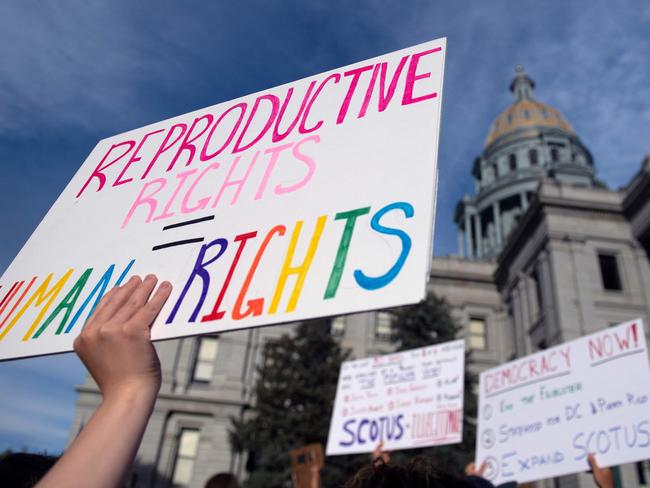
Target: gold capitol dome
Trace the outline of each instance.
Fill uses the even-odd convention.
[[[534,81],[527,76],[522,66],[517,66],[516,75],[510,86],[515,102],[495,118],[485,141],[486,148],[499,139],[512,134],[516,131],[518,136],[537,135],[536,128],[551,128],[560,129],[571,134],[576,134],[570,124],[558,110],[546,104],[533,99]],[[518,129],[525,129],[523,133]]]

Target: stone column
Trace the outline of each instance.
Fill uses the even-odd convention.
[[[548,256],[548,251],[545,250],[540,253],[538,263],[538,276],[540,291],[543,303],[540,311],[543,317],[544,325],[549,346],[557,343],[560,339],[558,319],[555,313],[555,301],[552,271]]]
[[[466,253],[464,247],[464,242],[465,238],[464,233],[460,227],[459,227],[457,232],[458,240],[458,248],[459,256],[463,258],[467,257],[466,256]]]
[[[555,295],[556,300],[555,307],[557,313],[560,341],[565,342],[580,337],[584,334],[582,326],[583,322],[581,306],[576,282],[578,276],[569,240],[552,239],[547,245],[549,260],[554,281]],[[588,266],[586,273],[594,268]],[[587,278],[587,283],[591,282],[593,278]]]
[[[640,291],[644,299],[646,306],[646,312],[650,318],[650,263],[647,258],[644,249],[639,246],[634,246],[632,250],[635,260],[635,268],[638,275],[639,282],[641,285]]]
[[[526,326],[529,331],[537,317],[538,310],[534,293],[533,281],[531,277],[520,271],[519,278],[525,297],[526,315],[527,322]]]
[[[519,292],[519,295],[521,310],[522,321],[521,326],[526,335],[531,325],[531,312],[529,292],[529,287],[527,284],[528,277],[520,271],[517,275],[517,288]]]
[[[482,245],[482,230],[480,214],[476,213],[474,216],[475,231],[475,235],[477,246],[477,251],[476,255],[479,260],[482,256],[483,252]]]
[[[503,242],[502,227],[501,223],[500,208],[499,201],[495,201],[492,206],[493,210],[493,219],[495,226],[495,230],[497,246],[501,246]]]
[[[473,245],[473,239],[471,223],[471,218],[466,208],[465,211],[465,226],[466,248],[466,256],[469,260],[474,258]]]
[[[594,298],[591,292],[591,282],[592,278],[589,267],[593,265],[594,257],[591,250],[587,248],[586,240],[580,239],[580,241],[576,240],[569,241],[570,250],[573,260],[576,292],[578,299],[576,305],[579,309],[579,316],[581,319],[580,335],[597,331],[600,327],[594,302]]]
[[[527,195],[528,194],[524,191],[520,193],[521,203],[523,212],[525,212],[527,209],[529,204]]]
[[[520,290],[516,286],[511,290],[512,305],[513,311],[512,315],[513,325],[513,331],[515,335],[515,354],[517,358],[525,355],[525,343],[524,339],[525,329],[522,323],[522,311]]]

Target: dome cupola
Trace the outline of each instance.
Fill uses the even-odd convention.
[[[550,178],[577,185],[590,186],[596,184],[592,157],[564,116],[556,109],[534,98],[535,83],[519,65],[510,86],[514,102],[497,116],[490,128],[482,153],[475,159],[472,171],[475,182],[475,196],[466,195],[459,203],[456,210],[455,219],[459,229],[459,245],[462,255],[470,258],[489,259],[496,257],[519,218],[525,212],[541,178]]]
[[[529,78],[522,67],[518,66],[516,70],[516,76],[512,81],[510,87],[514,100],[513,104],[496,117],[491,126],[485,142],[485,147],[488,148],[491,144],[504,137],[517,134],[527,130],[532,131],[535,127],[554,128],[570,134],[575,134],[574,130],[564,116],[557,110],[544,103],[534,100],[533,95],[535,84],[533,80]]]

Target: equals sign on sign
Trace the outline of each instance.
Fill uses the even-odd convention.
[[[206,239],[203,237],[199,237],[197,238],[193,238],[173,241],[161,244],[156,245],[152,247],[152,251],[155,251],[171,247],[195,243],[202,242]],[[204,217],[180,222],[163,227],[163,231],[203,222],[212,220],[216,217],[212,215]]]

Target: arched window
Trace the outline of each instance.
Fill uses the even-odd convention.
[[[510,170],[513,171],[517,169],[517,158],[515,154],[510,154],[509,157],[509,162]]]
[[[538,153],[536,149],[530,149],[529,152],[529,156],[530,164],[533,165],[537,165],[538,163]]]
[[[551,148],[550,155],[551,155],[551,159],[553,162],[557,162],[559,159],[559,153],[557,148]]]

